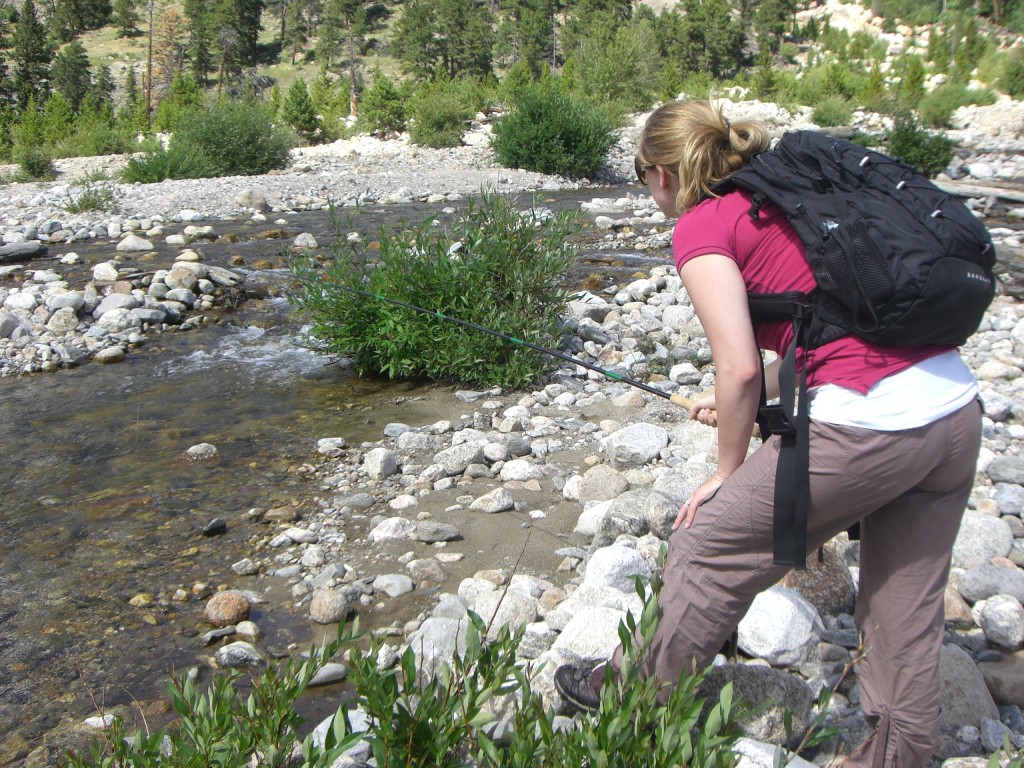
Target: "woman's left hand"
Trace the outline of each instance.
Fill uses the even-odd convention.
[[[688,500],[682,505],[672,527],[673,531],[677,530],[681,525],[686,528],[690,527],[696,515],[698,507],[704,502],[712,498],[725,481],[717,471],[692,493]]]

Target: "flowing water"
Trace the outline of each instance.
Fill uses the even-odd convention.
[[[218,585],[233,562],[250,553],[251,529],[232,523],[224,536],[204,537],[201,530],[216,516],[235,522],[250,508],[287,504],[309,490],[296,468],[312,456],[317,437],[342,436],[351,444],[378,439],[386,422],[425,424],[466,411],[447,386],[361,380],[302,347],[295,318],[284,300],[249,302],[221,323],[194,331],[157,334],[119,366],[94,365],[0,382],[0,764],[23,753],[62,722],[76,723],[97,710],[93,698],[107,706],[165,695],[166,673],[195,663],[199,598],[191,593],[194,584]],[[249,239],[262,225],[217,223],[215,229],[237,233],[239,243],[202,245],[207,261],[227,266],[229,256],[241,254],[249,265],[263,258],[278,268],[283,262],[281,242]],[[426,207],[406,206],[361,212],[360,228],[368,234],[401,221],[421,221]],[[335,226],[327,214],[305,214],[288,222],[288,232],[312,231],[321,243],[330,241]],[[257,613],[253,618],[281,644],[306,641],[298,627],[266,625],[281,619]],[[188,462],[183,456],[190,445],[214,443],[220,456],[213,462]],[[110,246],[75,244],[87,265],[110,258]],[[580,260],[583,273],[602,269],[613,256],[592,254]],[[552,206],[577,205],[580,197],[565,195],[544,201]],[[650,266],[650,259],[638,256],[618,270]]]

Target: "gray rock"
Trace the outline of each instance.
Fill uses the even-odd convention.
[[[397,443],[398,450],[403,453],[412,453],[420,451],[433,451],[437,446],[435,437],[427,433],[411,431],[406,431],[398,436]]]
[[[400,540],[414,540],[417,535],[417,525],[412,521],[399,517],[391,517],[382,521],[369,533],[368,537],[371,542],[378,542]]]
[[[420,541],[426,543],[431,543],[451,541],[461,538],[461,533],[458,527],[452,524],[438,522],[431,520],[421,520],[416,523],[416,538]]]
[[[412,649],[417,661],[417,670],[422,679],[432,678],[439,672],[442,665],[450,666],[456,653],[465,654],[468,619],[459,619],[436,617],[430,617],[414,632],[408,637],[408,645]]]
[[[344,680],[347,676],[348,669],[345,665],[335,662],[326,662],[313,676],[308,684],[310,687],[330,684]]]
[[[14,330],[20,327],[18,319],[11,313],[0,309],[0,339],[5,339],[10,337]]]
[[[634,468],[643,466],[659,456],[661,451],[668,443],[668,433],[664,428],[646,423],[639,423],[621,429],[603,439],[602,444],[606,452],[611,466],[616,469]]]
[[[1007,523],[993,516],[968,509],[964,515],[958,535],[953,547],[953,567],[968,568],[988,561],[995,557],[1004,557],[1008,555],[1013,543],[1013,535]]]
[[[435,558],[424,558],[410,561],[407,565],[407,569],[414,582],[421,584],[428,582],[436,584],[443,583],[448,577],[448,572],[444,565]]]
[[[1002,514],[1021,516],[1024,512],[1024,486],[1008,483],[997,483],[994,490],[993,499],[997,503]]]
[[[776,754],[779,748],[776,744],[768,743],[745,737],[739,739],[732,747],[732,753],[740,758],[735,768],[776,768]],[[785,768],[814,768],[815,764],[808,761],[797,755],[785,755],[784,762]]]
[[[398,464],[395,454],[384,448],[377,448],[370,451],[365,455],[363,463],[368,474],[372,479],[379,480],[385,479],[397,473],[398,469]]]
[[[788,672],[759,665],[729,664],[710,669],[701,686],[701,693],[706,699],[708,707],[718,701],[722,690],[727,683],[733,683],[733,699],[750,701],[755,704],[755,712],[740,722],[741,729],[745,736],[760,741],[785,744],[787,737],[785,726],[785,713],[787,709],[792,713],[792,728],[795,741],[799,742],[810,723],[814,698],[811,688],[798,677]]]
[[[996,458],[988,465],[987,474],[994,483],[1010,483],[1018,485],[1024,485],[1024,457],[1014,456]]]
[[[605,464],[599,464],[585,471],[582,477],[578,500],[584,504],[593,501],[604,501],[614,499],[629,490],[630,483],[621,472]]]
[[[242,207],[252,209],[259,212],[263,212],[269,209],[268,201],[266,196],[262,191],[254,189],[246,189],[239,193],[235,199],[236,204]]]
[[[538,604],[526,594],[516,590],[501,589],[479,594],[468,607],[480,616],[488,627],[487,636],[491,641],[496,640],[501,629],[507,626],[511,631],[520,626],[535,621],[538,613]]]
[[[0,264],[11,264],[29,260],[37,256],[40,256],[46,253],[47,249],[45,245],[38,241],[28,241],[30,242],[14,243],[0,246]]]
[[[525,482],[525,481],[542,479],[544,475],[540,468],[529,461],[522,459],[514,459],[505,462],[500,471],[500,476],[502,480],[506,482],[513,481]],[[502,449],[508,450],[502,445]]]
[[[980,735],[983,748],[989,752],[994,752],[1003,748],[1006,739],[1009,739],[1012,745],[1014,741],[1014,735],[1012,731],[998,719],[990,718],[983,718],[980,727]]]
[[[940,665],[940,682],[942,707],[941,716],[942,725],[956,728],[966,724],[979,727],[983,718],[998,719],[998,710],[980,672],[969,654],[963,649],[951,644],[944,644],[941,650]]]
[[[137,308],[141,306],[140,301],[134,296],[130,294],[116,293],[111,293],[103,298],[93,311],[93,317],[97,319],[110,312],[120,309],[129,310]]]
[[[131,252],[148,251],[153,250],[153,246],[152,242],[132,233],[130,233],[122,238],[115,248],[116,251],[123,252]]]
[[[218,665],[223,668],[241,668],[261,666],[265,661],[257,649],[247,642],[238,641],[219,648],[215,654],[215,659]]]
[[[997,566],[991,563],[985,562],[970,568],[957,577],[957,587],[960,594],[967,602],[972,603],[1000,594],[1013,595],[1019,602],[1024,602],[1024,573],[1020,569]]]
[[[483,450],[485,441],[472,441],[450,447],[437,453],[433,462],[442,465],[448,475],[462,474],[470,464],[481,463],[484,459]]]
[[[312,620],[320,624],[332,624],[344,621],[351,607],[351,595],[348,590],[328,589],[320,589],[315,592],[310,603],[310,616]]]
[[[491,514],[513,509],[515,505],[514,499],[511,493],[504,488],[499,487],[475,499],[470,505],[470,509]]]
[[[293,241],[292,247],[298,250],[314,249],[318,247],[318,243],[312,233],[304,232],[295,237]]]
[[[201,443],[189,447],[186,451],[186,458],[192,461],[202,461],[211,460],[217,458],[219,454],[217,447],[209,443]]]
[[[977,604],[973,613],[987,640],[994,645],[1013,650],[1019,649],[1024,643],[1024,609],[1019,600],[1009,595],[995,595]]]
[[[619,645],[618,627],[625,614],[623,610],[600,606],[582,607],[563,628],[552,646],[552,651],[582,663],[604,661],[608,659]]]
[[[385,574],[375,578],[373,582],[373,589],[385,592],[388,596],[394,598],[408,593],[414,590],[413,580],[403,574]]]
[[[1012,414],[1013,406],[1013,401],[1009,398],[1002,394],[993,390],[984,390],[979,395],[983,405],[985,414],[994,421],[999,422],[1004,422],[1008,420]]]
[[[598,549],[593,553],[587,563],[583,583],[593,586],[608,586],[623,592],[635,592],[635,577],[650,578],[651,570],[643,557],[637,550],[619,545],[613,545]]]
[[[758,595],[738,627],[738,646],[748,655],[765,660],[775,666],[796,665],[807,660],[816,648],[824,628],[818,613],[812,604],[795,591],[784,587],[775,586]]]
[[[55,311],[48,320],[46,325],[49,330],[57,334],[63,334],[76,330],[78,323],[78,319],[76,311],[70,307],[63,307]]]

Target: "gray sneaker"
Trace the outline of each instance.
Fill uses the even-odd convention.
[[[596,712],[600,704],[600,696],[593,688],[591,684],[592,669],[587,669],[574,665],[569,664],[559,667],[554,673],[554,685],[560,696],[581,712],[587,713]]]

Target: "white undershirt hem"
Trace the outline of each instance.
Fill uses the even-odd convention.
[[[865,395],[852,389],[833,384],[826,384],[816,388],[810,393],[809,415],[812,420],[881,431],[896,431],[923,426],[958,410],[978,397],[978,384],[956,349],[944,353],[928,358],[904,370],[880,380]]]

